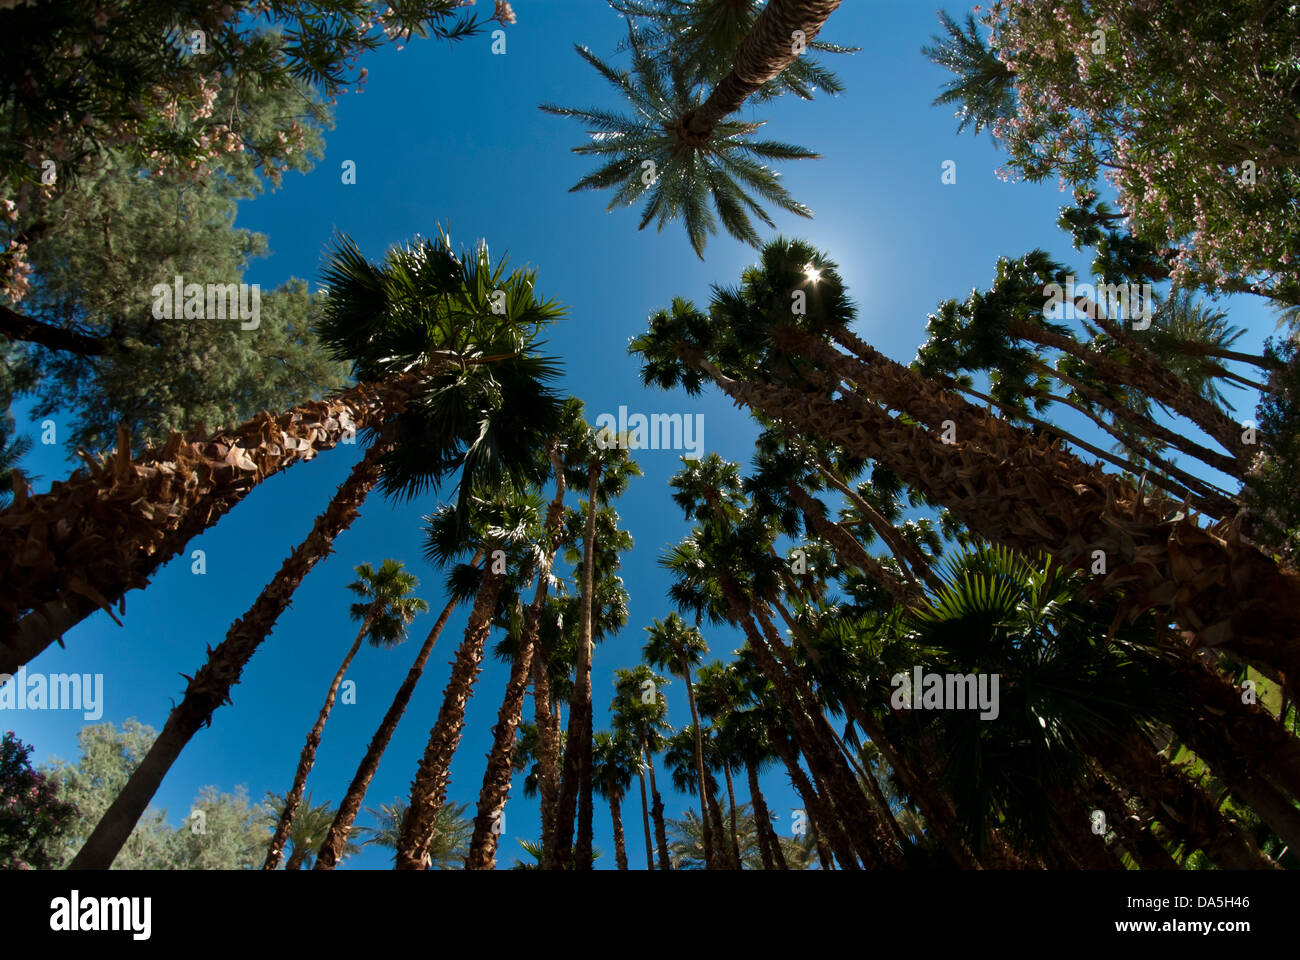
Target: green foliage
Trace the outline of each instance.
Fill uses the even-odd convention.
[[[203,787],[180,827],[172,828],[164,811],[150,807],[141,818],[113,865],[113,869],[173,870],[178,869],[254,869],[262,860],[269,833],[261,825],[263,810],[250,806],[244,786],[232,793],[219,793],[215,787]],[[156,736],[154,729],[128,718],[120,730],[111,723],[86,725],[77,735],[82,756],[76,764],[57,759],[45,772],[61,798],[75,804],[77,816],[45,843],[44,852],[52,867],[63,867],[75,855],[147,752]],[[203,817],[192,817],[199,810]]]
[[[435,819],[432,839],[427,849],[428,869],[443,870],[463,870],[473,832],[473,821],[463,816],[469,805],[449,801],[440,808]],[[376,818],[377,826],[356,828],[357,833],[370,835],[361,845],[375,844],[394,851],[394,857],[408,807],[408,803],[397,797],[391,804],[381,804],[379,809],[367,808],[367,812]]]
[[[1271,339],[1266,342],[1265,354],[1282,365],[1270,375],[1267,392],[1262,396],[1257,412],[1257,430],[1269,439],[1269,446],[1261,449],[1252,466],[1245,495],[1253,517],[1258,520],[1268,541],[1288,562],[1293,563],[1300,554],[1300,404],[1300,353],[1295,336],[1277,342]]]

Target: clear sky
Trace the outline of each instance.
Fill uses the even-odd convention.
[[[564,359],[564,390],[584,399],[590,420],[605,412],[704,414],[704,449],[747,464],[756,430],[749,418],[713,389],[697,398],[644,390],[626,346],[652,311],[679,295],[706,303],[711,283],[733,284],[756,251],[722,235],[710,240],[703,263],[693,254],[680,224],[638,232],[636,210],[605,212],[605,193],[567,193],[591,163],[568,150],[585,139],[579,123],[539,112],[539,102],[614,107],[616,94],[571,49],[576,41],[609,55],[622,35],[621,18],[595,0],[517,0],[505,55],[493,55],[488,35],[450,46],[429,40],[369,55],[366,90],[341,97],[323,159],[306,175],[288,175],[281,190],[244,204],[237,224],[269,235],[272,254],[254,264],[245,279],[268,288],[296,276],[317,284],[323,250],[336,230],[352,235],[370,258],[441,223],[457,245],[486,238],[493,252],[539,269],[538,290],[568,305],[569,319],[554,329],[548,351]],[[1008,184],[993,175],[1003,160],[987,137],[959,136],[950,110],[929,105],[947,75],[918,51],[940,27],[931,3],[850,0],[831,16],[821,38],[863,48],[857,55],[828,58],[847,91],[809,103],[789,98],[745,113],[770,120],[767,135],[813,148],[824,158],[784,165],[784,184],[817,216],[774,215],[780,234],[807,239],[836,259],[860,308],[856,331],[894,358],[907,363],[922,340],[926,315],[940,300],[991,284],[995,259],[1043,247],[1085,277],[1087,262],[1054,223],[1070,196],[1051,184]],[[418,575],[431,612],[414,623],[408,644],[393,650],[362,649],[348,676],[357,683],[357,703],[334,708],[308,786],[317,801],[337,802],[441,605],[441,574],[423,562],[419,520],[437,500],[392,505],[375,494],[329,558],[312,572],[210,727],[197,735],[168,775],[155,801],[178,824],[202,785],[247,786],[253,800],[290,787],[299,750],[355,629],[346,617],[354,565],[396,557]],[[159,730],[185,682],[264,586],[359,457],[358,447],[340,447],[268,481],[189,548],[205,550],[207,573],[198,577],[185,556],[160,571],[149,589],[128,594],[124,629],[97,613],[31,664],[32,671],[104,674],[104,722],[136,717]],[[621,571],[630,594],[628,627],[597,649],[594,664],[595,728],[606,726],[614,669],[638,662],[646,624],[671,611],[657,557],[688,530],[666,487],[680,463],[676,451],[638,451],[643,474],[616,507],[636,542]],[[407,795],[467,616],[463,607],[447,628],[366,798],[368,807]],[[466,733],[452,767],[449,797],[474,807],[507,668],[489,660],[469,706]],[[0,724],[36,747],[35,758],[76,757],[80,713],[4,712]],[[537,801],[525,799],[517,776],[497,862],[504,867],[523,854],[514,839],[539,836]],[[1250,329],[1237,349],[1257,350],[1273,321],[1256,303],[1233,299],[1232,320]],[[763,788],[785,834],[798,801],[782,769],[764,775]],[[58,448],[37,446],[24,465],[47,484],[74,469]],[[623,808],[630,865],[645,866],[636,785]],[[596,799],[598,868],[615,866],[608,807]],[[737,632],[704,626],[712,657],[727,658],[740,641]],[[690,723],[679,682],[667,688],[672,724]],[[694,805],[673,791],[665,771],[659,779],[669,817]],[[388,853],[369,848],[351,866],[386,867]],[[940,183],[944,160],[957,162],[957,184]],[[341,183],[341,164],[356,161],[356,185]]]

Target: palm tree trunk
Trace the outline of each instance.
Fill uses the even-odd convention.
[[[729,848],[724,839],[726,832],[720,807],[717,801],[717,784],[715,778],[708,773],[706,784],[705,794],[707,802],[707,812],[715,835],[718,839],[719,848],[716,858],[716,867],[720,869],[740,869],[733,862]]]
[[[655,869],[647,797],[644,768],[638,762],[638,777],[640,782],[641,804],[646,853],[647,870],[651,871]]]
[[[527,619],[522,630],[496,725],[493,729],[493,742],[483,780],[466,867],[470,869],[494,869],[499,831],[494,828],[508,798],[512,779],[517,727],[520,721],[549,581],[549,571],[558,544],[566,484],[561,463],[553,447],[551,456],[556,482],[555,492],[548,509],[543,536],[544,549],[548,552],[546,566],[538,571],[538,581]]]
[[[1087,563],[1098,548],[1108,559],[1108,573],[1096,581],[1104,589],[1122,590],[1125,614],[1160,606],[1195,636],[1198,646],[1218,646],[1250,664],[1275,668],[1265,673],[1284,676],[1290,695],[1300,695],[1300,646],[1292,641],[1300,632],[1300,580],[1228,528],[1203,529],[1187,517],[1166,523],[1163,510],[1150,510],[1128,483],[1078,461],[1051,442],[989,415],[887,358],[874,365],[870,376],[855,368],[856,385],[894,408],[906,410],[917,423],[904,423],[860,398],[832,401],[772,384],[754,385],[727,377],[698,352],[684,346],[677,350],[683,360],[708,374],[729,397],[755,411],[836,444],[856,456],[882,461],[905,481],[946,506],[973,531],[988,540],[1032,553],[1045,549],[1066,565]],[[943,444],[938,433],[947,419],[964,431],[956,444]],[[783,348],[798,350],[805,341],[797,332],[789,334]]]
[[[555,869],[555,841],[554,841],[561,747],[558,721],[552,710],[553,706],[545,648],[539,637],[533,664],[533,691],[535,722],[538,729],[538,785],[543,848],[542,869]]]
[[[1218,806],[1199,784],[1183,775],[1179,767],[1157,754],[1146,741],[1134,735],[1122,747],[1109,741],[1090,744],[1090,751],[1110,776],[1134,790],[1154,808],[1164,810],[1161,820],[1193,849],[1201,849],[1222,869],[1279,869],[1277,864],[1260,851],[1251,836],[1220,813]]]
[[[301,869],[304,862],[310,854],[310,848],[305,844],[300,848],[296,849],[287,862],[285,870],[297,870]]]
[[[453,599],[448,601],[425,641],[373,737],[340,805],[329,832],[318,853],[313,870],[332,870],[341,858],[343,849],[381,759],[412,697],[436,642],[458,603]],[[482,556],[481,551],[472,562],[476,566]]]
[[[746,769],[752,806],[764,869],[788,869],[780,846],[779,839],[772,825],[765,798],[760,788],[757,770],[754,764],[747,762]]]
[[[485,646],[504,576],[489,566],[485,569],[467,625],[464,638],[457,652],[436,723],[432,729],[412,787],[408,809],[402,825],[396,855],[396,869],[424,869],[427,848],[432,839],[437,814],[445,802],[449,768],[463,731],[465,709],[480,671]]]
[[[683,668],[678,675],[682,677],[686,687],[688,702],[694,730],[697,783],[697,791],[700,803],[701,815],[702,840],[706,869],[713,869],[715,856],[712,828],[705,814],[704,784],[703,737],[689,667],[683,663]]]
[[[629,870],[626,852],[624,828],[621,815],[621,803],[618,791],[613,784],[608,784],[607,794],[610,807],[615,849],[617,870],[625,871]]]
[[[1152,819],[1149,815],[1143,816],[1144,822],[1135,822],[1138,817],[1130,815],[1130,798],[1114,783],[1104,776],[1099,776],[1086,797],[1094,809],[1108,812],[1107,825],[1117,834],[1119,841],[1143,870],[1179,870],[1180,866],[1151,831]]]
[[[46,493],[10,507],[0,528],[0,582],[6,585],[0,600],[0,673],[13,673],[97,609],[123,608],[125,592],[146,586],[151,576],[245,497],[261,481],[336,445],[355,430],[376,426],[404,408],[419,383],[415,372],[384,383],[359,385],[331,399],[301,405],[276,416],[264,412],[235,430],[204,437],[173,433],[163,447],[148,449],[133,459],[125,431],[119,433],[118,451],[101,464],[92,463]]]
[[[769,738],[777,755],[785,765],[792,784],[803,801],[807,824],[812,829],[822,867],[826,870],[833,869],[833,859],[848,865],[847,869],[857,869],[857,862],[852,853],[848,838],[798,764],[790,741],[776,722],[769,722],[767,727]]]
[[[668,850],[664,817],[664,807],[662,799],[657,789],[656,778],[653,756],[647,743],[643,742],[643,748],[647,761],[647,766],[649,774],[653,801],[651,812],[654,820],[657,846],[661,870],[668,871],[672,869],[671,861]]]
[[[701,107],[684,117],[680,124],[686,136],[697,141],[706,139],[721,120],[741,108],[746,99],[785,70],[803,50],[795,44],[796,31],[802,32],[805,43],[813,42],[829,15],[840,5],[841,0],[770,0],[735,53],[732,71],[718,84]]]
[[[257,648],[268,637],[295,590],[313,567],[330,553],[334,539],[354,521],[362,504],[381,476],[380,462],[389,445],[381,440],[373,444],[340,487],[326,510],[317,518],[309,535],[290,555],[245,615],[233,623],[223,641],[209,655],[207,661],[188,683],[182,703],[173,708],[159,736],[69,866],[74,869],[108,869],[181,751],[203,725],[210,723],[216,708],[230,700],[230,693]]]
[[[722,765],[729,798],[730,828],[731,845],[736,869],[743,869],[743,864],[737,832],[737,817],[734,787],[730,766],[725,760]]]
[[[592,824],[592,692],[591,687],[596,513],[599,508],[596,501],[601,468],[598,463],[589,468],[588,509],[584,534],[578,650],[575,682],[570,702],[569,719],[564,755],[563,773],[557,806],[556,845],[558,862],[564,867],[581,870],[591,870]],[[574,808],[577,812],[577,836],[574,844]]]
[[[335,703],[338,689],[349,666],[359,649],[377,611],[372,605],[342,663],[334,676],[323,705],[305,743],[285,805],[269,846],[263,869],[274,870],[278,868],[284,845],[288,839],[291,826],[305,790],[306,781],[314,763],[314,759],[322,737],[324,727]]]

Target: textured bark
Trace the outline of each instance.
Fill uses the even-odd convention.
[[[848,839],[797,762],[791,743],[777,724],[768,723],[768,734],[774,750],[785,766],[792,785],[803,801],[807,824],[813,835],[822,869],[832,870],[835,858],[850,869],[857,869],[857,863],[851,851]]]
[[[1044,791],[1050,802],[1049,807],[1052,821],[1056,824],[1055,836],[1078,860],[1083,868],[1090,870],[1119,870],[1124,868],[1115,851],[1107,845],[1103,837],[1093,833],[1085,810],[1080,805],[1071,793],[1059,787],[1053,786]]]
[[[437,815],[445,801],[450,764],[463,733],[465,710],[481,668],[485,645],[504,576],[488,567],[485,571],[444,694],[438,717],[432,730],[412,785],[408,810],[401,829],[396,856],[396,869],[424,869],[427,849],[433,837]]]
[[[286,865],[286,870],[299,870],[311,852],[305,844],[300,848],[295,850]]]
[[[643,742],[643,749],[646,757],[651,787],[652,801],[651,811],[654,822],[657,848],[661,870],[668,871],[672,869],[671,860],[668,850],[664,817],[664,807],[661,795],[657,789],[655,768],[652,754],[648,745]]]
[[[723,763],[723,771],[729,799],[729,822],[731,845],[733,859],[736,869],[742,869],[743,864],[737,832],[737,822],[734,784],[729,764]]]
[[[520,638],[496,724],[492,729],[493,740],[483,781],[466,865],[466,869],[494,869],[499,832],[495,828],[498,817],[505,807],[511,787],[516,738],[548,588],[548,575],[558,545],[565,487],[562,465],[552,449],[552,463],[557,486],[547,512],[542,543],[547,559],[545,568],[538,571],[536,589]]]
[[[610,807],[617,869],[625,872],[629,869],[626,853],[624,828],[621,813],[621,802],[617,787],[612,783],[607,785],[607,796]]]
[[[811,496],[797,484],[792,484],[787,488],[791,498],[811,522],[817,533],[830,544],[841,563],[847,566],[856,566],[883,586],[897,601],[905,606],[914,605],[921,597],[921,591],[914,583],[905,584],[876,560],[862,545],[859,541],[838,524],[830,520],[821,501]]]
[[[946,506],[972,530],[990,541],[1032,553],[1044,548],[1067,566],[1089,564],[1096,549],[1107,557],[1107,573],[1095,579],[1097,589],[1122,591],[1123,614],[1133,617],[1148,609],[1161,609],[1194,635],[1197,646],[1219,646],[1249,663],[1269,665],[1282,673],[1291,695],[1300,694],[1300,590],[1300,577],[1276,564],[1229,525],[1202,528],[1186,516],[1165,520],[1165,504],[1153,505],[1127,483],[1079,461],[1050,442],[992,416],[884,357],[867,367],[839,353],[861,390],[909,413],[918,423],[904,423],[860,397],[834,402],[778,386],[743,383],[725,376],[702,357],[683,347],[682,358],[708,373],[732,399],[795,429],[806,430],[859,456],[881,461],[907,482]],[[939,434],[946,419],[955,422],[959,439],[953,444],[942,443]],[[792,334],[791,349],[807,341]]]
[[[1181,767],[1166,760],[1139,737],[1133,736],[1122,747],[1109,741],[1090,745],[1090,750],[1110,776],[1136,792],[1155,808],[1164,811],[1160,816],[1161,821],[1191,848],[1202,850],[1222,869],[1281,869],[1261,852],[1249,834],[1222,815],[1214,801],[1199,784],[1183,774]]]
[[[724,839],[726,833],[721,810],[717,797],[717,781],[710,773],[707,777],[705,789],[706,807],[708,818],[719,844],[715,865],[715,869],[739,869],[735,865],[728,845]]]
[[[458,603],[451,599],[445,606],[426,639],[372,739],[340,805],[329,832],[319,851],[313,869],[320,870],[334,869],[341,857],[343,849],[381,759],[412,697],[436,642]],[[480,552],[472,562],[476,564],[482,556]]]
[[[746,763],[746,770],[758,841],[764,869],[788,869],[778,837],[773,827],[765,799],[760,787],[757,770],[754,764]]]
[[[802,31],[806,44],[813,41],[829,16],[840,4],[842,0],[770,0],[736,51],[731,72],[721,80],[701,107],[682,118],[679,125],[684,139],[694,143],[705,140],[725,117],[741,108],[745,100],[791,65],[799,54],[795,52],[795,31]]]
[[[147,586],[150,577],[196,536],[209,528],[263,480],[338,444],[350,431],[373,427],[400,411],[418,386],[416,373],[386,383],[359,385],[331,399],[302,405],[275,416],[264,413],[236,429],[207,436],[172,434],[166,444],[132,459],[128,436],[121,430],[117,451],[98,462],[90,460],[67,481],[54,483],[49,493],[25,498],[0,514],[0,581],[6,585],[0,600],[0,673],[13,673],[91,613],[117,604],[122,610],[126,591]]]
[[[326,723],[335,703],[337,692],[349,666],[359,649],[377,611],[372,605],[343,661],[335,674],[315,723],[309,732],[296,769],[294,779],[275,831],[268,847],[268,852],[263,866],[263,870],[274,870],[278,868],[284,845],[288,840],[291,827],[305,790],[306,782],[311,771]]]
[[[1142,870],[1179,870],[1180,866],[1151,831],[1152,819],[1148,810],[1134,811],[1135,803],[1115,784],[1104,777],[1099,777],[1087,793],[1087,800],[1094,810],[1101,810],[1106,816],[1107,824],[1116,834],[1120,843]]]
[[[383,442],[373,445],[342,484],[303,542],[295,548],[244,616],[233,623],[226,636],[187,685],[183,701],[173,708],[160,734],[72,862],[72,869],[108,869],[139,820],[174,761],[199,729],[210,722],[217,708],[230,700],[231,689],[239,682],[242,671],[290,602],[294,591],[314,566],[331,552],[334,539],[356,519],[362,502],[380,478],[380,460],[388,448]]]
[[[591,870],[592,824],[592,692],[591,686],[594,586],[595,537],[598,486],[602,468],[597,463],[588,470],[588,508],[584,533],[579,636],[575,682],[570,701],[568,726],[564,752],[563,771],[557,806],[555,835],[557,863],[564,869]],[[574,817],[576,809],[578,822],[575,841]]]
[[[561,747],[558,718],[552,711],[552,699],[545,646],[538,639],[533,664],[533,690],[535,723],[538,730],[538,784],[543,854],[542,869],[554,869],[554,839]]]

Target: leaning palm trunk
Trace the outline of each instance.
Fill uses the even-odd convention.
[[[733,857],[736,869],[742,869],[743,863],[738,837],[737,826],[737,815],[733,780],[730,765],[724,761],[723,766],[724,776],[728,794],[730,820],[729,825]]]
[[[1218,805],[1199,784],[1183,774],[1181,768],[1158,754],[1147,742],[1134,734],[1122,747],[1109,741],[1090,745],[1090,750],[1109,776],[1133,790],[1154,807],[1165,811],[1160,820],[1191,849],[1200,849],[1222,869],[1279,869],[1278,865],[1259,850],[1253,838],[1235,823],[1226,819],[1218,809]]]
[[[286,865],[286,870],[300,870],[310,853],[309,849],[305,844],[300,848],[295,850]]]
[[[13,673],[94,611],[122,605],[125,592],[147,586],[150,577],[194,538],[215,523],[263,480],[338,444],[362,428],[376,426],[404,408],[418,384],[418,373],[407,374],[386,383],[358,385],[334,398],[302,405],[275,416],[264,412],[236,429],[207,436],[173,434],[161,448],[151,448],[132,459],[128,436],[121,430],[116,454],[77,473],[45,494],[29,497],[18,494],[10,508],[0,514],[0,581],[7,587],[0,601],[0,673]]]
[[[500,816],[508,799],[512,778],[516,731],[521,718],[534,651],[540,631],[541,618],[548,590],[550,567],[558,545],[566,484],[561,463],[553,448],[551,457],[556,479],[555,493],[549,506],[544,529],[544,548],[547,552],[546,566],[538,570],[538,582],[526,622],[522,631],[496,725],[493,729],[493,743],[483,781],[466,865],[467,869],[494,869]]]
[[[798,331],[781,331],[783,347],[821,359],[872,398],[908,413],[916,423],[906,423],[851,391],[837,402],[769,383],[754,384],[733,380],[688,347],[678,351],[684,360],[707,373],[733,399],[762,414],[836,444],[854,455],[883,462],[904,480],[945,505],[973,531],[991,541],[1033,553],[1043,548],[1067,565],[1084,565],[1104,556],[1107,573],[1096,578],[1099,587],[1123,592],[1124,613],[1134,616],[1145,609],[1162,608],[1194,635],[1199,646],[1219,646],[1274,677],[1283,676],[1289,693],[1300,694],[1300,647],[1293,639],[1300,631],[1300,577],[1281,568],[1228,524],[1204,529],[1186,517],[1165,518],[1166,505],[1153,505],[1128,483],[1087,465],[1047,441],[996,418],[879,354],[869,367]],[[939,438],[946,420],[957,430],[957,441],[948,445]]]
[[[569,720],[564,753],[563,772],[557,804],[555,836],[555,862],[565,868],[591,870],[592,824],[592,691],[591,686],[594,586],[595,539],[598,486],[601,470],[598,463],[589,468],[588,511],[584,534],[578,649],[575,681],[570,701]],[[578,818],[576,841],[574,827],[575,810]]]
[[[804,49],[797,41],[801,38],[805,45],[813,41],[829,16],[840,4],[841,0],[770,0],[735,53],[732,71],[720,81],[702,106],[682,119],[681,126],[686,136],[695,140],[705,140],[721,120],[742,107],[746,99],[792,64]]]
[[[211,719],[218,706],[230,701],[230,693],[257,648],[269,636],[280,614],[287,608],[294,592],[312,568],[330,553],[334,541],[357,517],[360,506],[381,477],[380,461],[390,447],[383,441],[374,443],[340,487],[326,510],[317,518],[309,535],[290,555],[244,616],[235,621],[220,645],[209,653],[207,662],[188,683],[182,703],[174,707],[157,739],[69,866],[76,869],[108,869],[155,794],[163,778],[190,739]]]
[[[767,723],[767,731],[774,750],[785,766],[791,783],[804,804],[805,826],[812,834],[822,869],[831,870],[837,858],[842,864],[851,862],[856,866],[848,839],[797,762],[793,747],[780,726],[774,720]]]
[[[337,864],[380,761],[412,697],[436,642],[458,603],[453,598],[445,606],[434,626],[430,631],[413,664],[371,741],[316,858],[314,870],[332,870]],[[481,556],[481,552],[472,561],[476,566]]]
[[[396,855],[396,869],[423,869],[425,854],[434,834],[437,814],[445,802],[450,763],[463,733],[465,709],[480,671],[486,641],[504,576],[489,568],[485,570],[466,628],[464,639],[457,653],[437,720],[432,730],[412,786],[408,810],[401,829]]]
[[[367,632],[370,628],[374,610],[372,605],[372,615],[365,618],[352,644],[333,679],[321,710],[301,752],[293,783],[277,826],[269,845],[263,870],[274,870],[278,868],[283,848],[288,838],[295,815],[302,798],[310,771],[323,734],[323,730],[334,705],[339,687]]]

